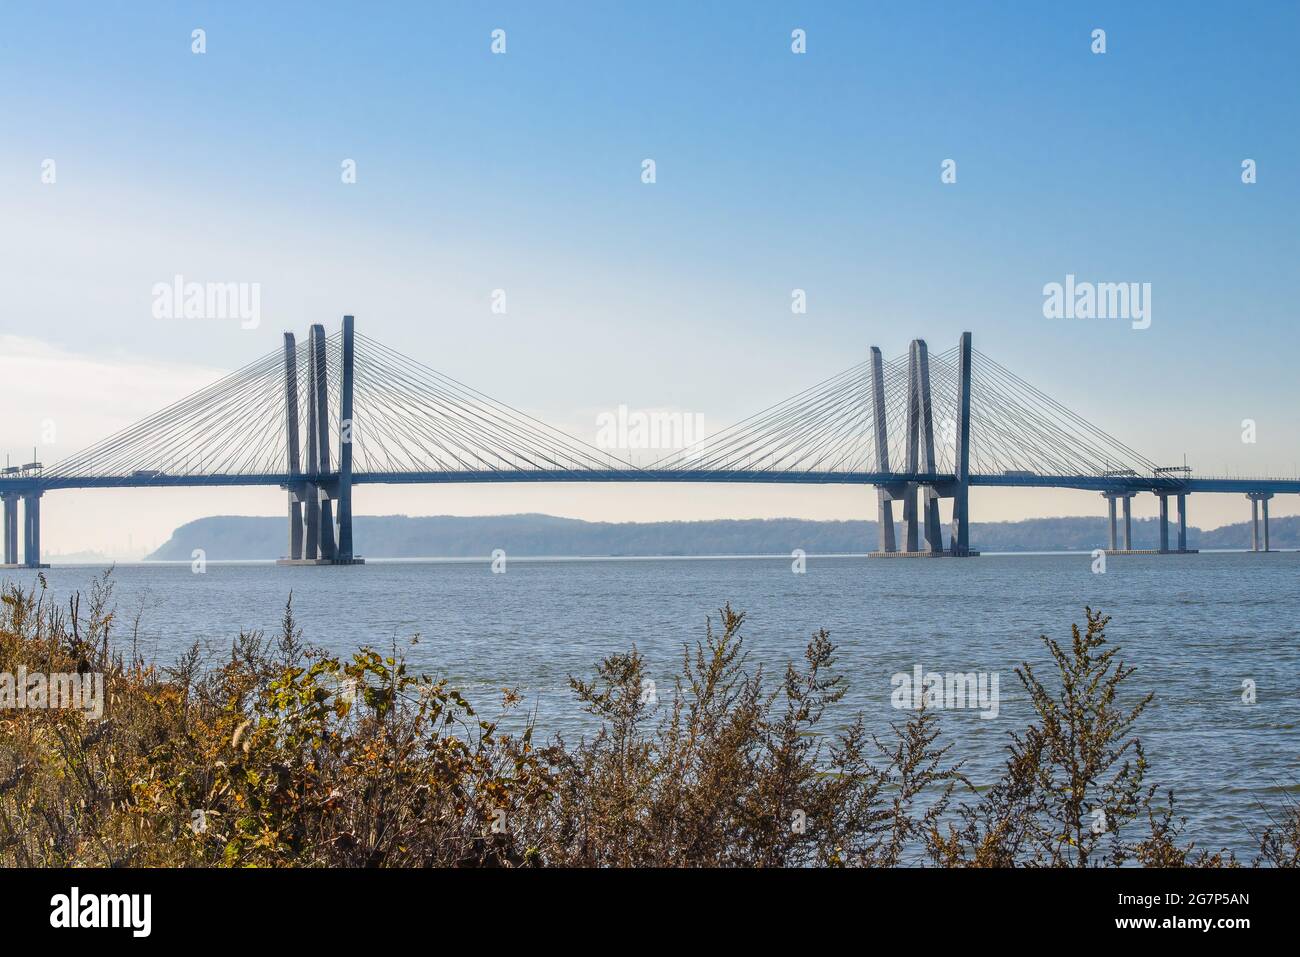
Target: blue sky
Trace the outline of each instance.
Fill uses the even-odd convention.
[[[0,9],[0,268],[6,300],[0,334],[27,340],[10,351],[48,349],[56,361],[136,370],[130,396],[86,394],[75,376],[55,375],[6,418],[2,448],[27,449],[53,407],[62,426],[48,460],[170,399],[163,387],[225,371],[276,347],[281,331],[355,312],[359,330],[589,439],[598,413],[618,405],[689,410],[720,427],[864,358],[870,343],[896,355],[917,335],[944,349],[968,328],[980,348],[1155,460],[1188,460],[1203,471],[1293,472],[1300,461],[1295,360],[1300,207],[1300,4],[1202,4],[565,4],[253,4],[7,5]],[[659,518],[733,514],[867,515],[861,492],[691,494],[664,488],[633,493],[401,496],[362,511],[553,511],[585,517]],[[255,330],[227,321],[158,321],[149,314],[151,286],[178,273],[197,280],[261,282],[263,321]],[[1042,286],[1065,278],[1152,283],[1152,325],[1043,318]],[[1023,513],[1082,513],[1095,505],[1044,495],[1016,506]],[[1194,505],[1192,522],[1241,520],[1244,504]],[[232,492],[228,510],[279,512],[280,502]],[[213,503],[188,498],[157,520],[211,513]],[[808,314],[790,314],[791,289],[807,290]],[[493,288],[508,291],[508,315],[489,312]],[[807,30],[807,54],[790,53],[791,29]],[[1242,418],[1258,421],[1258,443],[1240,442]],[[490,31],[506,30],[507,54],[490,54]],[[1242,159],[1258,162],[1258,183],[1241,184]],[[939,164],[956,160],[957,184],[940,184]],[[43,159],[57,160],[57,184],[40,183]],[[340,183],[341,160],[357,161],[357,183]],[[1106,29],[1107,53],[1090,52],[1092,29]],[[207,31],[207,53],[190,52],[192,29]],[[657,183],[640,182],[642,159],[656,160]],[[1012,517],[992,500],[983,518]]]

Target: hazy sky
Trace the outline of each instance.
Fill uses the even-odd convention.
[[[865,358],[871,343],[896,356],[918,335],[942,351],[969,328],[979,348],[1152,459],[1214,473],[1295,474],[1300,457],[1295,274],[1300,245],[1300,11],[1296,4],[920,4],[563,3],[491,4],[6,4],[0,8],[0,365],[5,385],[0,452],[50,463],[276,347],[283,331],[356,314],[359,330],[591,442],[599,414],[624,405],[699,413],[710,428],[724,426]],[[534,511],[609,520],[762,516],[875,517],[871,489],[654,486],[359,488],[358,513],[466,514]],[[160,542],[177,523],[211,513],[282,514],[284,494],[270,490],[51,492],[42,506],[46,552]],[[1042,286],[1066,278],[1152,284],[1152,324],[1044,318]],[[195,281],[261,283],[261,322],[154,318],[151,289],[178,274]],[[1042,491],[974,494],[973,520],[1104,512],[1098,495]],[[1191,522],[1210,527],[1248,517],[1244,497],[1204,495],[1191,500]],[[793,288],[807,290],[807,314],[791,314]],[[507,314],[490,311],[492,289],[507,290]],[[956,160],[957,183],[940,183],[943,160]],[[1258,183],[1242,184],[1242,160],[1256,161]],[[490,52],[492,30],[506,31],[506,54]],[[791,52],[793,29],[806,30],[807,53]],[[1106,53],[1091,52],[1093,29],[1106,30]],[[1256,420],[1257,442],[1242,443],[1244,418]],[[192,53],[193,30],[206,30],[206,53]],[[341,163],[356,161],[356,183],[342,183]],[[655,160],[657,182],[641,182],[644,159]],[[1274,514],[1295,513],[1295,498],[1282,498]]]

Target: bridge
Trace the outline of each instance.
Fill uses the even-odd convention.
[[[1187,553],[1187,497],[1193,493],[1239,493],[1252,503],[1253,550],[1269,551],[1268,500],[1276,493],[1300,493],[1300,479],[1208,477],[1148,460],[974,348],[968,331],[953,348],[934,354],[918,338],[903,355],[887,359],[873,346],[868,359],[699,442],[641,468],[578,440],[355,331],[353,316],[344,316],[340,331],[328,337],[322,325],[313,325],[304,344],[286,332],[282,348],[46,469],[36,462],[0,471],[5,566],[40,568],[40,507],[44,493],[72,489],[271,486],[287,492],[288,564],[359,564],[352,535],[353,486],[372,484],[619,482],[842,484],[876,487],[881,557],[965,557],[977,554],[969,546],[969,489],[974,486],[1065,488],[1098,491],[1108,502],[1110,552],[1132,554],[1131,501],[1138,494],[1154,494],[1159,501],[1159,554]],[[946,544],[938,506],[950,498],[952,519]],[[901,535],[896,535],[894,504],[901,505]],[[23,547],[19,560],[20,504]]]

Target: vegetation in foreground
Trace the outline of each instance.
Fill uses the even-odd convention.
[[[685,648],[674,692],[659,706],[644,691],[645,663],[635,649],[606,658],[589,679],[571,679],[572,691],[600,728],[590,741],[535,743],[531,723],[520,716],[515,734],[501,728],[520,698],[506,690],[495,718],[484,717],[447,683],[408,673],[400,655],[364,648],[346,661],[305,645],[288,603],[280,635],[241,634],[215,668],[202,666],[198,648],[163,670],[114,645],[110,578],[106,574],[87,595],[58,606],[41,585],[30,593],[8,584],[0,595],[0,672],[103,673],[106,702],[102,721],[68,710],[0,710],[0,864],[7,866],[836,866],[1239,866],[1234,856],[1183,843],[1171,793],[1158,798],[1135,727],[1152,696],[1123,705],[1118,690],[1132,675],[1105,639],[1106,618],[1090,609],[1067,645],[1043,637],[1053,666],[1045,677],[1026,664],[1016,671],[1032,702],[1035,721],[1010,736],[1004,774],[979,796],[939,741],[938,714],[917,710],[883,739],[868,732],[860,715],[839,735],[822,730],[846,691],[824,630],[776,680],[746,662],[741,613],[724,606],[701,640]],[[1256,837],[1256,865],[1295,866],[1300,858],[1300,807],[1290,801]]]

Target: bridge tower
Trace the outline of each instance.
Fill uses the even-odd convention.
[[[883,360],[881,350],[873,346],[871,350],[871,382],[876,454],[878,471],[886,474],[890,472],[887,422],[883,373]],[[878,510],[879,549],[883,553],[893,553],[897,551],[893,512],[893,501],[907,494],[905,486],[877,486]]]
[[[354,316],[344,315],[342,327],[341,372],[339,430],[339,474],[337,498],[338,506],[338,533],[337,558],[340,562],[353,562],[352,505],[352,479],[353,447],[352,443],[354,372],[355,359],[354,344]]]
[[[319,559],[330,561],[336,558],[336,553],[332,506],[328,491],[327,477],[331,472],[331,462],[329,436],[328,391],[327,365],[324,326],[314,323],[310,328],[310,374],[309,379],[312,403],[309,420],[314,431],[316,456],[311,463],[313,473],[318,477],[315,483],[316,497],[319,504]]]
[[[906,462],[902,471],[915,480],[877,486],[880,549],[871,556],[978,556],[969,545],[970,514],[969,509],[972,370],[972,336],[968,331],[959,338],[958,350],[956,419],[954,433],[954,475],[939,477],[934,434],[934,416],[928,348],[924,339],[913,340],[909,348],[906,406]],[[892,475],[889,458],[883,364],[880,349],[871,347],[871,381],[877,472]],[[953,499],[950,547],[945,550],[938,500],[949,497]],[[892,502],[903,501],[903,546],[900,552],[895,539]]]
[[[324,327],[318,323],[310,326],[306,362],[306,462],[300,463],[297,351],[293,333],[285,333],[284,364],[286,399],[286,434],[289,506],[289,554],[282,564],[364,564],[353,552],[351,487],[353,458],[354,323],[352,315],[343,317],[339,423],[340,465],[337,475],[332,469],[330,449],[330,426],[327,352]],[[338,535],[336,540],[333,504],[338,506]]]
[[[911,345],[909,366],[907,430],[907,471],[912,474],[934,474],[936,470],[928,350],[925,341],[917,338]],[[925,551],[930,553],[943,552],[938,502],[939,493],[935,483],[909,483],[904,504],[904,525],[907,552],[919,552],[919,537],[917,491],[921,493],[924,525]]]
[[[306,459],[304,473],[307,479],[304,485],[304,519],[305,527],[303,561],[314,562],[320,557],[321,531],[321,515],[320,488],[317,480],[320,458],[318,444],[320,433],[317,423],[318,409],[315,384],[316,376],[315,335],[313,326],[309,331],[306,359],[307,366],[306,377]]]
[[[304,484],[296,479],[301,475],[299,436],[299,417],[298,382],[295,334],[287,331],[284,335],[284,351],[287,469],[291,481],[286,487],[288,496],[289,545],[288,561],[302,560],[304,556],[303,527],[303,512],[306,489]]]
[[[958,401],[955,437],[955,481],[954,485],[951,533],[951,553],[956,556],[970,556],[969,537],[970,421],[971,387],[972,337],[971,332],[963,332],[959,340],[958,369]]]

